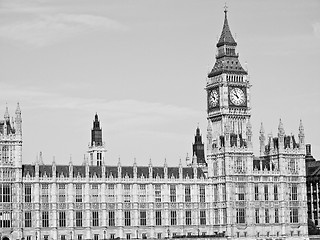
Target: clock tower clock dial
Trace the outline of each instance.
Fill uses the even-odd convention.
[[[231,103],[236,106],[241,106],[245,105],[246,98],[245,93],[241,88],[235,87],[236,88],[232,88],[230,92],[229,97]]]
[[[219,98],[218,89],[214,89],[209,92],[208,101],[209,109],[212,108],[217,107],[219,104]]]

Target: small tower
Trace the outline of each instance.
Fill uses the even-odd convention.
[[[281,119],[279,120],[278,131],[278,143],[279,141],[278,147],[280,152],[283,151],[284,147],[284,143],[285,133],[284,126]]]
[[[265,147],[265,135],[263,125],[263,123],[261,123],[260,132],[259,141],[260,139],[260,156],[263,156],[264,155]]]
[[[193,146],[193,156],[196,156],[197,158],[197,159],[196,163],[201,166],[206,166],[205,156],[204,151],[204,145],[202,141],[202,134],[201,136],[199,125],[196,130],[195,140]]]
[[[246,134],[248,147],[252,148],[252,126],[250,120],[248,120],[246,128]]]
[[[4,113],[4,118],[7,123],[10,121],[10,117],[8,109],[8,106],[6,106],[5,115]]]
[[[89,159],[90,165],[101,166],[102,166],[102,162],[104,162],[106,149],[105,148],[105,144],[102,140],[102,130],[100,126],[100,122],[98,118],[98,114],[96,112],[95,117],[93,123],[93,127],[91,131],[91,141],[89,145],[89,151],[88,149]]]
[[[22,122],[21,111],[19,103],[17,103],[17,107],[15,113],[15,125],[16,135],[21,137],[22,135]]]
[[[305,151],[305,137],[303,124],[301,119],[300,121],[299,128],[299,135],[298,133],[299,141],[299,148],[303,151]]]

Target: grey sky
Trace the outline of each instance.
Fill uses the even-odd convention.
[[[50,163],[54,155],[58,163],[66,163],[72,154],[73,162],[81,163],[89,142],[94,113],[98,112],[103,130],[103,136],[108,149],[106,163],[115,165],[120,157],[123,165],[131,165],[136,157],[138,165],[147,164],[151,158],[154,165],[162,165],[166,157],[169,165],[177,165],[180,158],[184,161],[187,153],[191,154],[191,146],[195,129],[198,123],[206,140],[206,94],[204,89],[208,72],[214,64],[216,49],[215,45],[222,29],[224,15],[223,11],[224,1],[154,0],[139,1],[67,0],[26,1],[0,0],[0,106],[4,115],[6,101],[12,115],[18,100],[22,108],[24,138],[23,159],[24,163],[34,162],[39,151],[43,151],[44,161]],[[231,30],[237,41],[241,64],[247,62],[252,86],[252,122],[254,133],[254,149],[257,154],[260,122],[264,122],[265,133],[277,134],[278,121],[281,117],[287,134],[298,134],[299,119],[303,120],[307,142],[313,144],[313,155],[320,159],[320,146],[318,120],[320,116],[319,104],[320,28],[320,0],[266,1],[228,1],[228,17]]]

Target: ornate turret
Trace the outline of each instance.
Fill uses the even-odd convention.
[[[104,161],[105,157],[105,153],[106,151],[104,142],[102,140],[102,131],[98,117],[98,115],[96,112],[95,117],[93,123],[93,127],[91,131],[91,141],[89,144],[89,151],[88,149],[90,165],[94,165],[101,166]]]
[[[202,134],[201,136],[199,125],[196,130],[195,140],[193,146],[193,155],[197,157],[196,163],[200,165],[201,165],[205,166],[206,164],[204,150],[204,145],[202,141]]]
[[[93,122],[93,128],[91,132],[91,146],[101,146],[102,144],[102,129],[100,127],[100,121],[99,123],[97,112],[95,115],[95,120]]]

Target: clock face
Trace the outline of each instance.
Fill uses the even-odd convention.
[[[218,105],[219,101],[219,96],[217,90],[212,90],[209,95],[209,100],[208,98],[209,103],[209,107],[216,107]]]
[[[231,92],[230,90],[230,95],[229,95],[231,103],[237,106],[245,105],[244,104],[246,99],[245,94],[243,90],[239,88],[232,88]]]

